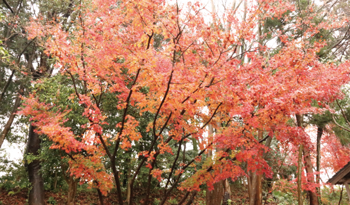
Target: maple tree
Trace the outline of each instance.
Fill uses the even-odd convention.
[[[272,173],[262,154],[269,150],[261,143],[269,137],[275,137],[282,143],[290,143],[296,146],[303,144],[306,150],[310,149],[310,138],[301,126],[293,126],[288,123],[292,116],[308,113],[320,113],[328,108],[326,103],[342,97],[340,87],[348,81],[349,63],[320,63],[318,53],[326,44],[323,40],[310,41],[319,31],[341,27],[346,23],[343,19],[315,24],[309,19],[299,18],[291,25],[295,32],[272,34],[284,44],[273,56],[267,57],[272,50],[256,41],[255,29],[261,20],[279,18],[288,11],[295,11],[295,5],[289,2],[259,1],[245,11],[245,20],[240,19],[238,10],[228,10],[220,19],[229,25],[228,29],[223,29],[220,21],[207,23],[200,3],[189,3],[183,6],[159,0],[118,1],[108,0],[96,0],[81,5],[79,19],[72,29],[64,30],[59,23],[41,24],[39,20],[33,21],[29,29],[31,38],[41,38],[48,54],[57,60],[56,68],[70,78],[74,91],[68,99],[73,102],[78,102],[83,109],[81,115],[84,120],[79,126],[84,132],[78,134],[65,124],[71,119],[67,117],[73,110],[64,107],[58,110],[54,100],[43,101],[38,91],[23,99],[24,105],[20,113],[29,116],[38,134],[46,135],[53,143],[50,148],[64,150],[68,154],[70,174],[87,183],[105,195],[112,187],[116,187],[119,203],[133,204],[134,187],[144,166],[148,168],[148,180],[145,187],[147,193],[143,203],[148,204],[152,177],[158,180],[164,189],[164,196],[159,204],[164,204],[175,187],[188,192],[199,189],[205,183],[211,190],[214,183],[229,178],[233,180],[250,172],[271,177]],[[128,152],[138,161],[130,170],[127,192],[123,196],[120,170],[121,156]],[[197,141],[200,149],[192,159],[180,158],[180,152],[187,150],[182,146],[190,141]],[[161,156],[168,153],[175,156],[167,166],[159,166]],[[217,131],[210,141],[206,140],[207,125],[212,126]],[[218,147],[214,159],[202,157],[203,153]],[[134,149],[146,138],[151,140],[143,150]],[[250,49],[239,52],[242,42],[252,45]],[[245,171],[239,164],[243,162],[248,166]],[[315,108],[314,103],[321,104],[324,108]],[[106,104],[116,110],[105,109]],[[146,126],[139,125],[146,122]]]

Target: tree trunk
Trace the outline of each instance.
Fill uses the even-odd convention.
[[[301,172],[302,154],[304,155],[305,167],[305,168],[307,175],[307,179],[308,183],[313,183],[315,182],[314,179],[312,167],[312,163],[310,155],[310,152],[301,145],[300,144],[299,150],[298,169],[298,199],[301,198]],[[319,205],[318,200],[316,192],[316,190],[312,191],[308,191],[310,201],[310,205]],[[296,115],[297,123],[298,127],[299,127],[303,128],[302,124],[303,120],[302,116],[300,115]],[[301,204],[300,200],[299,203],[300,204]]]
[[[206,199],[206,205],[218,205],[222,203],[222,200],[225,192],[223,184],[223,181],[222,181],[214,184],[214,189],[211,191],[210,192],[207,188]]]
[[[302,163],[303,145],[301,144],[299,145],[298,160],[298,174],[297,178],[298,192],[298,205],[303,205],[302,192],[301,182],[302,172]],[[302,127],[302,116],[298,114],[296,115],[297,125],[298,127]]]
[[[225,193],[223,181],[222,181],[214,184],[214,188],[213,190],[209,190],[207,187],[206,196],[206,205],[216,205],[221,204],[224,194]],[[214,130],[212,125],[208,125],[208,132],[209,130],[208,136],[211,137],[214,135]],[[208,152],[208,158],[212,158],[212,152],[210,149]],[[211,143],[211,141],[207,142],[210,143]]]
[[[229,182],[228,178],[227,180],[226,178],[223,182],[224,189],[223,204],[223,205],[227,205],[229,204],[228,200],[231,199],[231,188]]]
[[[257,180],[257,176],[255,172],[253,174],[252,171],[249,177],[248,175],[249,179],[248,181],[249,199],[249,205],[255,205],[256,201],[256,197],[257,189],[256,191],[257,185],[256,187]]]
[[[28,164],[27,167],[29,178],[30,184],[31,182],[32,187],[29,193],[29,205],[44,205],[46,204],[44,198],[44,188],[42,176],[41,177],[40,170],[41,166],[40,165],[40,160],[34,160]],[[27,154],[32,154],[30,155],[38,156],[39,154],[40,145],[41,141],[39,135],[33,131],[35,129],[31,124],[29,132],[29,136],[27,146]]]
[[[75,203],[75,198],[77,190],[77,187],[78,181],[74,179],[74,178],[70,176],[67,181],[69,188],[68,188],[67,205],[74,205]]]
[[[117,190],[118,201],[120,205],[124,204],[123,203],[123,199],[122,199],[120,183],[119,176],[119,171],[117,171],[115,162],[115,158],[113,157],[111,160],[111,165],[112,171],[114,178],[115,183]],[[133,191],[131,189],[129,190]],[[133,187],[129,187],[131,188]]]
[[[262,203],[262,179],[263,179],[262,175],[257,175],[255,171],[254,173],[251,173],[250,178],[250,180],[248,180],[249,198],[249,204],[252,205],[261,205]],[[260,130],[258,132],[258,140],[264,139],[263,138],[263,132],[264,131]],[[266,155],[266,154],[261,151],[259,151],[260,157],[261,155],[264,159]],[[268,147],[271,142],[270,138],[266,145],[267,145]],[[249,184],[250,181],[250,186]]]
[[[262,203],[262,175],[257,175],[256,178],[257,182],[256,180],[256,188],[255,201],[255,205],[261,205]],[[259,130],[258,133],[258,139],[261,140],[263,139],[263,130]],[[264,155],[263,151],[259,151],[261,152],[260,154],[264,157],[265,153]]]
[[[319,126],[317,132],[317,154],[316,171],[319,173],[316,176],[316,183],[320,186],[320,171],[321,155],[321,140],[323,132],[323,128]],[[320,188],[321,187],[317,187],[318,200],[320,204],[321,202],[321,193]]]
[[[305,168],[307,175],[307,179],[309,183],[314,183],[314,179],[312,167],[312,163],[310,155],[310,152],[304,148],[303,152],[305,161]],[[314,191],[308,191],[310,198],[310,205],[319,205],[318,200],[316,192],[316,190],[312,190]]]
[[[303,202],[302,197],[302,189],[301,185],[302,169],[302,155],[303,145],[299,145],[298,162],[298,173],[297,177],[298,193],[298,205],[303,205],[302,200]]]
[[[273,180],[272,178],[268,178],[264,177],[262,183],[263,184],[265,184],[266,189],[267,193],[265,200],[265,203],[263,204],[266,204],[266,201],[270,194],[272,197]],[[270,148],[273,137],[274,136],[269,136],[267,140],[266,141],[265,146],[269,148]],[[268,156],[268,152],[265,152],[263,156],[266,161],[271,161],[271,159],[269,155]],[[263,185],[261,186],[263,187]]]
[[[98,188],[97,190],[98,194],[100,203],[100,205],[104,205],[104,201],[103,196],[100,190]]]

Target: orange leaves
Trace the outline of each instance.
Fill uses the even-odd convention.
[[[92,188],[99,188],[101,192],[105,195],[107,195],[107,192],[112,189],[113,185],[112,177],[111,174],[108,174],[105,169],[103,164],[101,161],[101,155],[96,155],[89,157],[84,156],[80,155],[75,155],[74,162],[73,160],[69,160],[70,168],[69,170],[71,174],[72,175],[78,178],[80,178],[80,183],[86,182],[90,182],[95,181],[98,183],[88,183],[91,189]]]
[[[131,141],[137,141],[142,137],[140,133],[137,128],[137,127],[139,124],[139,123],[135,118],[130,115],[127,115],[125,119],[126,119],[126,122],[125,122],[122,135],[118,134],[117,133],[117,138],[121,138],[122,144],[121,143],[121,148],[126,150],[132,147]],[[122,124],[122,122],[121,122],[117,124],[117,128],[121,128]]]
[[[155,178],[160,182],[161,182],[162,178],[161,177],[162,171],[159,169],[154,169],[151,171],[151,175]]]
[[[163,142],[159,144],[158,147],[160,150],[160,154],[165,154],[163,153],[167,152],[173,155],[172,148],[166,143]]]
[[[130,1],[96,0],[81,12],[85,17],[68,32],[56,26],[52,26],[45,30],[51,37],[46,42],[47,49],[59,62],[61,70],[69,76],[76,93],[68,99],[78,103],[84,110],[81,117],[87,122],[78,127],[85,129],[81,136],[74,135],[70,129],[64,126],[66,112],[54,112],[52,105],[42,103],[32,95],[27,99],[21,113],[30,116],[41,133],[47,135],[54,143],[53,147],[70,153],[74,152],[76,161],[71,161],[71,168],[74,175],[87,181],[96,179],[105,192],[110,186],[110,178],[102,165],[102,159],[119,160],[126,150],[134,155],[139,154],[141,161],[151,170],[151,175],[161,182],[164,169],[151,165],[157,163],[157,157],[175,153],[173,144],[188,143],[190,139],[199,144],[201,154],[217,148],[215,161],[208,158],[199,171],[195,163],[185,164],[189,161],[184,157],[184,163],[175,162],[181,169],[174,169],[175,175],[179,176],[186,172],[185,168],[194,166],[197,172],[182,185],[189,189],[199,189],[200,184],[206,184],[210,187],[219,180],[245,175],[238,163],[245,162],[248,166],[247,170],[271,176],[271,171],[261,155],[268,150],[255,139],[259,131],[273,135],[283,143],[308,143],[309,136],[302,130],[287,123],[291,115],[307,113],[318,113],[324,110],[311,107],[311,102],[329,102],[340,96],[339,92],[341,85],[349,80],[349,63],[338,66],[320,62],[317,52],[325,46],[325,42],[317,41],[311,43],[310,39],[322,29],[330,28],[331,24],[320,24],[316,27],[311,18],[291,20],[295,12],[294,6],[288,2],[264,0],[248,8],[243,20],[237,10],[228,10],[222,18],[224,22],[207,22],[199,4],[190,4],[179,8],[163,0],[142,0]],[[266,18],[283,18],[290,32],[275,31],[273,38],[280,39],[283,45],[277,49],[272,49],[264,45],[262,37],[255,31]],[[31,36],[40,35],[40,26],[33,24]],[[305,27],[308,29],[298,39],[293,32]],[[207,125],[212,125],[216,132],[207,137]],[[82,156],[79,152],[85,150],[90,155]],[[200,163],[201,159],[198,155],[194,161]],[[335,27],[342,26],[340,20]]]

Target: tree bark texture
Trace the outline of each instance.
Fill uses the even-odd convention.
[[[30,184],[31,182],[32,187],[29,193],[29,205],[44,205],[46,204],[44,198],[44,189],[43,180],[40,171],[41,166],[40,165],[40,160],[34,160],[28,164],[27,167],[29,178]],[[40,145],[41,141],[39,136],[38,134],[34,132],[35,128],[35,127],[31,125],[30,127],[28,140],[27,147],[27,154],[32,154],[30,155],[38,156],[39,154]]]
[[[253,173],[251,172],[250,176],[247,177],[249,177],[248,181],[249,199],[249,205],[255,205],[256,201],[256,197],[257,189],[256,191],[257,185],[256,186],[257,182],[257,176],[255,172]]]
[[[71,177],[68,177],[67,181],[69,188],[68,188],[67,205],[75,205],[75,198],[77,190],[77,187],[78,181],[74,179],[74,178],[70,176]]]
[[[222,181],[214,184],[214,189],[211,191],[210,192],[207,188],[206,199],[206,205],[217,205],[222,203],[222,200],[225,193],[223,183]]]

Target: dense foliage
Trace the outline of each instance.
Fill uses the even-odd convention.
[[[340,133],[347,131],[347,100],[345,89],[349,79],[349,64],[347,60],[345,40],[348,34],[343,32],[348,25],[347,16],[338,11],[335,5],[330,12],[326,9],[329,2],[321,6],[305,1],[271,1],[267,0],[247,1],[227,6],[222,10],[207,12],[201,3],[180,4],[176,2],[157,0],[120,1],[110,0],[86,1],[40,4],[40,15],[23,25],[25,32],[23,39],[30,44],[35,42],[34,54],[26,59],[28,69],[23,70],[18,77],[22,83],[17,90],[13,87],[3,87],[17,94],[16,102],[10,97],[6,98],[9,106],[1,114],[10,113],[14,116],[22,98],[19,123],[30,124],[28,148],[24,158],[28,167],[29,179],[22,188],[32,185],[31,194],[40,194],[40,186],[36,187],[31,176],[43,176],[43,187],[47,190],[56,190],[60,187],[69,191],[67,202],[73,204],[77,187],[96,188],[101,205],[104,197],[115,193],[119,204],[145,204],[192,203],[196,195],[201,196],[206,189],[206,204],[229,203],[232,185],[240,186],[248,183],[249,204],[261,204],[264,196],[266,201],[272,193],[276,200],[302,200],[302,189],[308,194],[311,204],[318,204],[323,200],[320,196],[320,168],[338,170],[350,160],[346,143],[348,139]],[[219,202],[211,201],[213,190],[222,193],[217,195]],[[20,176],[26,174],[20,165],[16,171]],[[321,142],[325,160],[321,164]],[[35,164],[42,167],[39,174],[36,168],[30,168]],[[20,54],[14,65],[19,65],[22,59]],[[318,133],[316,146],[312,133]],[[4,70],[2,78],[11,80]],[[155,191],[163,194],[154,196]],[[301,171],[304,163],[305,172]]]

